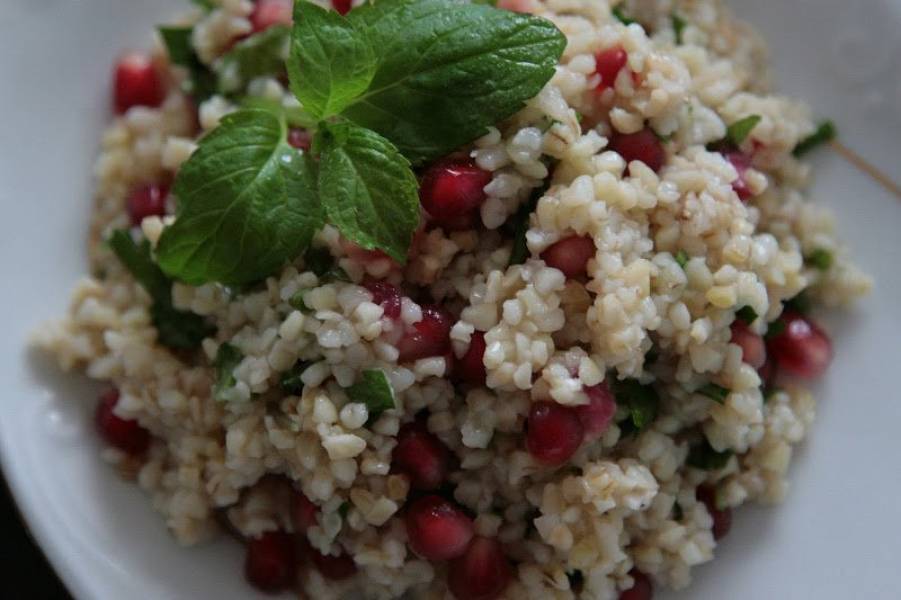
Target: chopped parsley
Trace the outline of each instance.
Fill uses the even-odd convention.
[[[346,390],[348,396],[352,402],[362,403],[367,406],[369,417],[367,422],[374,423],[384,411],[397,408],[397,404],[394,391],[384,371],[377,369],[363,371],[361,380],[355,383]]]
[[[736,147],[740,146],[747,138],[753,129],[758,125],[762,118],[758,115],[751,115],[731,124],[727,130],[727,140]]]
[[[784,306],[786,310],[790,310],[805,315],[811,311],[813,303],[808,292],[804,290],[789,300],[785,301]]]
[[[690,259],[689,256],[685,250],[680,249],[676,254],[674,258],[681,268],[684,270],[686,266]]]
[[[820,248],[815,250],[805,257],[805,263],[819,270],[824,272],[829,270],[833,263],[833,257],[832,253],[824,249]]]
[[[304,389],[305,385],[301,377],[311,363],[303,361],[299,361],[291,369],[283,373],[279,382],[280,389],[285,393],[291,395],[301,395]]]
[[[289,304],[291,307],[304,313],[310,312],[311,309],[307,306],[304,300],[305,290],[301,290],[294,294],[289,300]]]
[[[627,430],[639,431],[651,423],[657,416],[659,405],[659,396],[652,385],[641,384],[637,379],[626,379],[619,381],[614,381],[611,387],[618,405],[628,408],[628,416],[625,422]]]
[[[720,452],[715,450],[706,439],[701,443],[693,446],[690,450],[686,461],[688,465],[699,469],[712,471],[719,470],[725,467],[730,459],[733,455],[733,451],[727,450]]]
[[[236,379],[233,373],[234,369],[240,364],[244,357],[242,353],[234,346],[226,342],[220,345],[215,358],[213,365],[216,375],[216,379],[213,389],[213,398],[220,402],[229,400],[228,393],[236,384]]]
[[[827,120],[820,123],[814,133],[803,140],[794,148],[793,155],[799,158],[821,145],[825,144],[836,138],[837,134],[837,130],[835,125],[831,120]]]
[[[720,404],[723,404],[730,393],[728,389],[714,383],[710,383],[697,390],[697,393],[703,395]]]
[[[625,15],[623,7],[621,5],[612,9],[611,12],[614,17],[623,24],[627,26],[638,22],[636,20],[629,17]]]
[[[680,45],[683,44],[683,38],[684,30],[688,24],[687,21],[676,13],[672,13],[671,18],[676,44]]]
[[[753,308],[749,306],[745,306],[736,312],[736,318],[744,322],[749,325],[758,319],[759,316]]]

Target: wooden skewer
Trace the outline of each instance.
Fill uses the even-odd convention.
[[[836,140],[830,142],[831,147],[841,155],[846,160],[854,166],[872,178],[885,189],[899,199],[901,199],[901,186],[884,173],[853,150]]]

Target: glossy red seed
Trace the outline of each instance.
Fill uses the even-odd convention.
[[[596,64],[596,71],[601,77],[596,89],[600,91],[603,91],[614,86],[618,75],[622,69],[626,66],[628,60],[628,56],[625,50],[620,46],[616,46],[602,51],[595,56]]]
[[[704,504],[713,521],[712,530],[714,539],[718,540],[726,536],[731,528],[732,520],[732,510],[728,507],[721,509],[717,508],[716,499],[716,490],[712,487],[704,486],[698,488],[696,494],[697,499]]]
[[[592,440],[597,438],[607,430],[614,417],[617,407],[615,399],[606,381],[600,384],[586,388],[585,391],[589,398],[589,404],[575,407],[576,413],[584,429],[584,436],[586,440]]]
[[[725,153],[725,158],[730,162],[738,173],[738,177],[732,184],[733,189],[741,200],[745,201],[753,197],[752,193],[745,178],[746,171],[751,168],[751,162],[750,157],[740,152],[734,151]]]
[[[634,161],[642,162],[655,172],[659,172],[665,161],[665,151],[661,142],[651,129],[646,128],[636,133],[630,134],[616,134],[612,137],[610,148],[622,156],[627,163]]]
[[[114,106],[117,113],[122,113],[135,106],[158,107],[165,97],[165,91],[164,84],[149,55],[140,53],[129,53],[120,58],[115,68],[114,77]]]
[[[826,333],[810,320],[797,313],[787,312],[781,318],[785,328],[767,342],[767,349],[775,361],[778,369],[795,376],[805,378],[814,378],[823,374],[829,365],[833,356],[832,344]]]
[[[316,517],[318,512],[318,506],[311,501],[301,491],[295,490],[292,497],[291,510],[292,523],[296,532],[301,533],[306,533],[308,529],[317,523]]]
[[[399,353],[398,362],[406,362],[445,354],[450,348],[450,334],[453,318],[445,311],[436,305],[425,305],[421,307],[422,313],[422,320],[414,324],[397,343]]]
[[[95,423],[100,434],[106,443],[130,455],[139,455],[144,453],[149,446],[151,438],[150,433],[135,420],[124,419],[116,415],[114,411],[119,399],[119,391],[111,389],[101,395],[95,413]]]
[[[650,600],[653,596],[653,586],[649,577],[640,571],[633,569],[630,574],[634,580],[633,586],[629,589],[625,590],[620,593],[619,600]]]
[[[744,362],[756,369],[760,369],[766,361],[767,356],[765,344],[762,337],[751,330],[747,323],[741,320],[735,320],[731,327],[731,343],[738,345],[742,350],[742,358]]]
[[[343,580],[352,576],[356,573],[357,569],[355,562],[349,555],[343,553],[337,556],[329,555],[324,555],[313,549],[309,554],[311,560],[317,569],[326,578],[332,580]]]
[[[496,4],[497,8],[514,12],[525,13],[531,13],[535,11],[533,0],[498,0]]]
[[[398,434],[397,443],[392,454],[392,464],[393,470],[408,475],[412,488],[424,491],[437,490],[446,479],[450,465],[450,453],[446,446],[419,421],[403,425]]]
[[[434,562],[452,559],[462,555],[466,550],[474,534],[473,521],[458,506],[447,500],[435,495],[419,498],[409,506],[405,518],[406,529],[410,547],[420,557]]]
[[[363,286],[373,295],[373,303],[380,305],[383,309],[384,315],[392,319],[396,319],[400,317],[402,304],[402,296],[399,289],[395,286],[385,281],[381,280],[368,279],[364,281]]]
[[[442,227],[453,230],[469,228],[474,221],[478,209],[487,197],[484,191],[485,186],[491,182],[492,174],[483,170],[470,160],[465,159],[441,160],[427,168],[422,177],[420,187],[420,197],[421,203],[433,222]]]
[[[288,133],[287,140],[290,145],[295,148],[307,151],[311,148],[312,136],[308,130],[300,128],[290,128]]]
[[[333,7],[339,14],[344,15],[350,11],[352,7],[352,0],[330,0]]]
[[[578,449],[584,437],[584,429],[574,409],[549,401],[534,402],[531,408],[527,423],[526,440],[526,448],[535,460],[550,466],[557,466],[566,462]]]
[[[485,366],[483,360],[486,347],[485,335],[484,332],[476,331],[471,335],[470,345],[466,352],[456,363],[456,371],[458,378],[462,381],[471,385],[478,386],[485,385],[487,376]]]
[[[144,218],[152,216],[163,216],[166,211],[166,203],[169,191],[168,186],[151,183],[139,186],[132,191],[126,201],[126,206],[132,225],[136,226],[140,225]]]
[[[587,274],[587,262],[595,256],[596,250],[593,240],[589,237],[577,236],[573,236],[562,239],[550,246],[540,255],[548,266],[559,269],[569,278],[576,278]]]
[[[247,545],[244,566],[245,576],[252,585],[265,592],[273,593],[278,592],[291,588],[295,582],[297,566],[295,544],[294,537],[283,531],[270,531],[250,540]]]
[[[276,25],[291,25],[293,21],[293,0],[257,0],[253,10],[249,18],[254,32],[260,32]]]
[[[511,580],[511,568],[500,543],[494,538],[475,537],[463,556],[450,561],[448,568],[448,586],[456,600],[494,600],[502,594]]]

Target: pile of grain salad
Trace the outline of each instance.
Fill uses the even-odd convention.
[[[174,24],[160,27],[154,51],[123,55],[114,74],[114,120],[103,136],[89,244],[92,275],[77,284],[67,318],[41,328],[35,340],[63,366],[109,384],[95,411],[105,459],[147,491],[178,543],[195,544],[226,533],[246,544],[245,578],[261,590],[321,599],[650,599],[655,588],[688,586],[692,567],[710,561],[737,507],[748,501],[778,502],[785,496],[787,465],[814,419],[815,400],[802,384],[826,371],[833,354],[830,338],[809,316],[812,307],[844,305],[871,288],[835,237],[832,215],[804,197],[810,169],[800,158],[835,133],[829,123],[816,124],[804,104],[770,93],[765,46],[717,0],[504,0],[468,3],[457,0],[256,0],[203,0]]]

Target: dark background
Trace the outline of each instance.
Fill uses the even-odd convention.
[[[0,554],[0,571],[2,578],[0,585],[0,596],[7,598],[26,598],[30,600],[71,600],[70,596],[49,565],[41,552],[31,538],[21,519],[3,478],[0,475]]]

